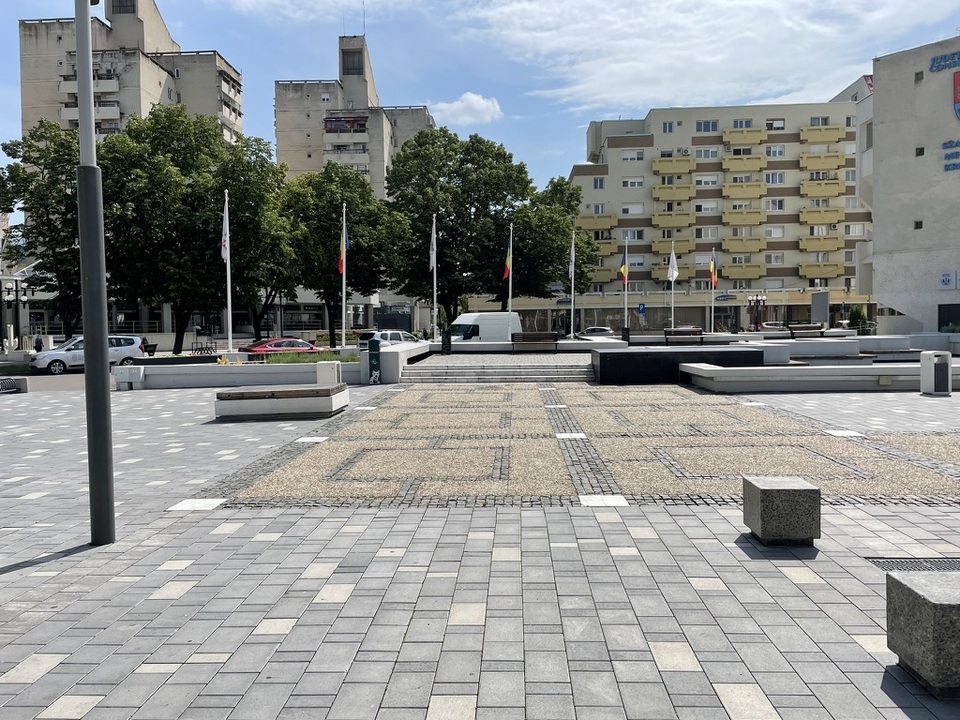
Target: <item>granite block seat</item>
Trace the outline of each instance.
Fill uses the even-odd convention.
[[[745,476],[743,480],[743,521],[757,539],[768,545],[782,544],[787,545],[812,545],[814,538],[821,538],[820,489],[799,477]]]
[[[887,623],[887,646],[899,659],[899,665],[905,669],[937,698],[960,698],[960,572],[913,572],[889,572],[886,577]]]
[[[215,413],[218,420],[287,419],[327,418],[344,410],[349,402],[349,392],[346,383],[337,383],[332,385],[312,387],[250,389],[221,391],[216,394]]]

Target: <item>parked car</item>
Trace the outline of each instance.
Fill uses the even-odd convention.
[[[612,328],[603,326],[596,326],[592,327],[588,327],[577,334],[582,337],[615,337],[615,332]]]
[[[239,352],[246,352],[252,354],[260,354],[286,352],[308,353],[315,352],[320,352],[326,349],[315,345],[309,342],[296,338],[280,337],[282,338],[272,338],[261,340],[239,348]]]
[[[84,362],[84,340],[82,336],[76,336],[58,346],[50,350],[39,352],[30,358],[30,368],[35,371],[45,370],[55,375],[63,374],[67,369],[83,368]],[[138,336],[116,336],[110,335],[108,339],[108,360],[110,365],[132,365],[135,358],[144,356],[144,347],[142,338]]]
[[[376,339],[380,341],[381,347],[404,342],[426,342],[409,333],[399,330],[382,330],[380,331],[369,331],[358,334],[357,348],[363,350],[368,348],[369,340]]]

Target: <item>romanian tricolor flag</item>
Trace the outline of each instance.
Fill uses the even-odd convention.
[[[504,273],[502,279],[502,280],[506,280],[510,277],[512,266],[512,247],[508,248],[508,252],[506,257]]]
[[[620,268],[620,273],[622,274],[623,282],[625,286],[628,284],[628,275],[629,271],[627,258],[626,251],[623,256],[622,262]]]
[[[711,256],[709,269],[710,275],[711,288],[715,290],[718,286],[717,261],[716,255],[715,254]]]
[[[338,271],[341,275],[345,272],[346,257],[346,253],[349,248],[349,237],[346,222],[346,206],[344,203],[341,239],[338,263]]]

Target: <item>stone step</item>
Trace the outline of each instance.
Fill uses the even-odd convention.
[[[533,382],[591,382],[595,379],[592,372],[588,374],[562,375],[540,375],[536,376],[526,375],[480,375],[472,376],[458,375],[454,376],[442,375],[430,375],[408,376],[404,374],[399,382],[408,384],[423,383],[510,383]]]

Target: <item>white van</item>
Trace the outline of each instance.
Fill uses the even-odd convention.
[[[519,314],[515,312],[484,312],[480,313],[468,313],[459,315],[450,327],[451,341],[511,342],[511,333],[520,333],[521,329]]]

